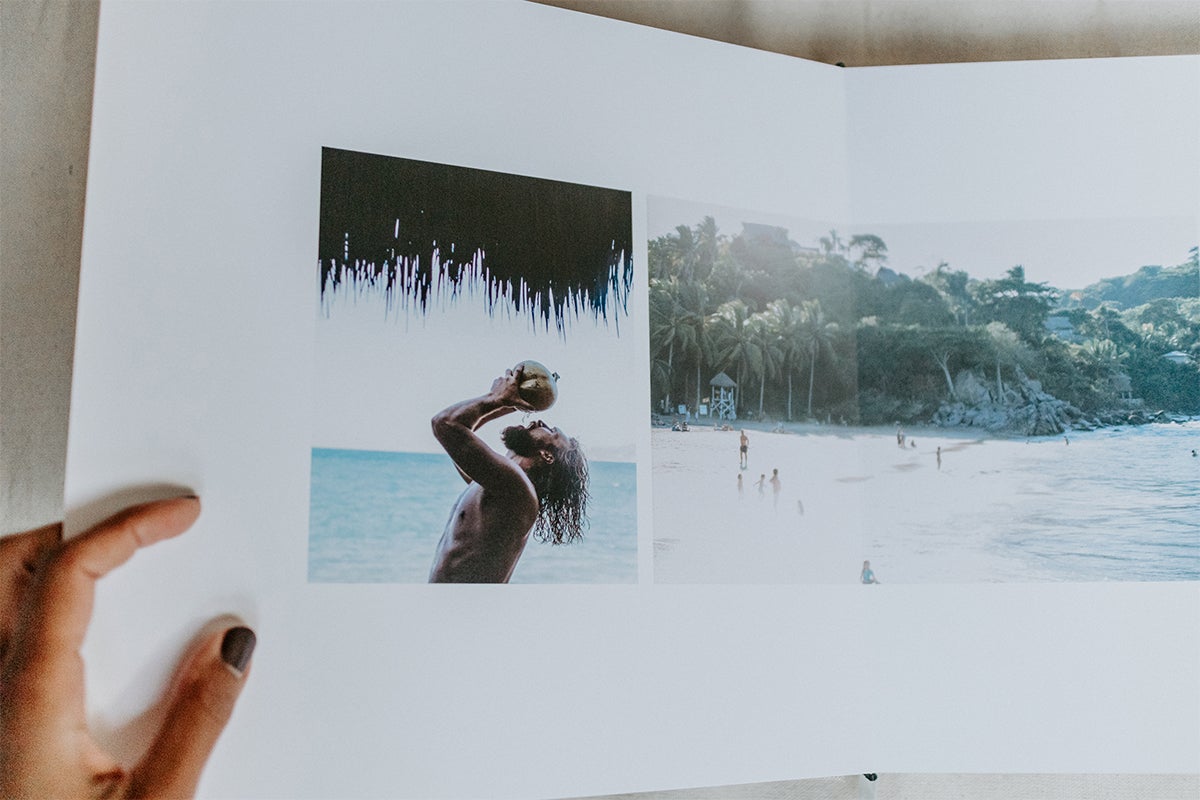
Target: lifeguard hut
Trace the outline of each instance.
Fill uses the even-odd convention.
[[[722,371],[712,378],[710,382],[713,414],[717,419],[736,420],[736,404],[737,384],[727,374]]]

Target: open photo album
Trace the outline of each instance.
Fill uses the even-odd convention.
[[[114,752],[136,751],[143,716],[197,620],[234,611],[260,634],[254,675],[200,789],[209,796],[561,797],[869,772],[1200,772],[1200,190],[1200,57],[842,69],[522,2],[105,5],[101,8],[67,471],[68,529],[79,531],[129,502],[194,490],[205,510],[193,533],[146,552],[100,591],[87,659],[91,724]]]

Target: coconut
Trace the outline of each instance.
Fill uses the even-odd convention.
[[[549,371],[542,363],[532,360],[526,360],[518,364],[515,371],[518,375],[518,392],[521,398],[535,410],[541,411],[550,408],[555,402],[557,398],[557,383],[558,375]]]

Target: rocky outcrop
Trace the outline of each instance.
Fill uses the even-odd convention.
[[[1173,423],[1180,424],[1190,421],[1191,418],[1184,415],[1172,414],[1161,410],[1155,411],[1148,411],[1144,409],[1121,409],[1095,414],[1079,420],[1074,423],[1074,428],[1080,430],[1095,430],[1100,428],[1127,425],[1139,425],[1157,423]]]
[[[1002,394],[999,387],[987,383],[971,371],[961,372],[955,380],[955,399],[942,404],[933,416],[931,423],[942,427],[974,427],[999,432],[1023,433],[1029,435],[1051,435],[1075,428],[1077,423],[1083,420],[1083,415],[1077,407],[1046,392],[1038,381],[1030,378],[1018,369],[1016,382],[1004,384]]]

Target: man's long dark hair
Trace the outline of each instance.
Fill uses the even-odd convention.
[[[555,452],[555,461],[547,464],[539,460],[527,473],[536,490],[539,501],[539,514],[533,529],[533,536],[539,541],[560,544],[570,543],[583,537],[583,530],[587,525],[586,508],[589,498],[589,481],[588,462],[577,440],[572,437],[567,448]]]

